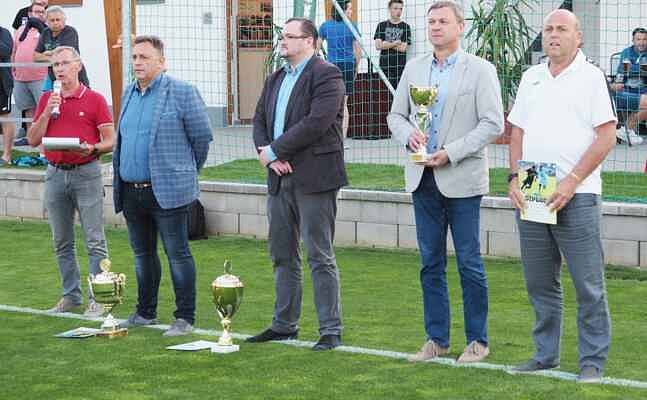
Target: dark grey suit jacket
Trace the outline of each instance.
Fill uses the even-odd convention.
[[[256,147],[270,145],[278,159],[290,162],[293,169],[292,176],[296,185],[306,193],[314,193],[337,189],[347,184],[347,179],[343,156],[343,144],[341,124],[343,115],[343,101],[345,91],[341,73],[337,67],[317,57],[313,56],[304,69],[291,93],[287,108],[284,131],[278,139],[273,138],[275,108],[280,87],[286,73],[284,69],[275,72],[266,79],[253,119],[253,139]],[[268,192],[274,196],[279,191],[281,178],[268,168]]]

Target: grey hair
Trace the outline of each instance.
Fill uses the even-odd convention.
[[[461,5],[452,0],[439,0],[433,2],[428,9],[427,14],[429,14],[432,10],[436,9],[445,8],[450,8],[456,16],[457,22],[462,23],[464,22],[464,13],[463,9]]]
[[[64,10],[61,6],[55,5],[51,6],[49,6],[46,10],[46,16],[48,16],[53,13],[59,13],[66,17],[65,11]]]
[[[75,59],[76,60],[81,61],[81,58],[79,53],[74,47],[68,46],[59,46],[52,50],[52,56],[60,53],[64,51],[68,51],[72,53]]]

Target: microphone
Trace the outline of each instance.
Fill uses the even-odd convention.
[[[53,93],[59,95],[61,94],[62,84],[60,80],[55,80],[53,83]],[[60,106],[58,105],[54,107],[53,107],[51,115],[53,119],[57,119],[60,115]]]

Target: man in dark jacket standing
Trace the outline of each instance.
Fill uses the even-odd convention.
[[[309,19],[293,18],[287,21],[282,32],[280,53],[289,63],[267,79],[257,106],[253,124],[253,133],[261,164],[268,169],[268,193],[267,208],[269,224],[269,246],[274,269],[276,297],[273,320],[270,328],[246,341],[253,342],[294,339],[298,334],[302,295],[302,275],[299,238],[303,240],[306,249],[313,282],[314,299],[319,321],[320,339],[312,350],[330,350],[340,345],[342,332],[339,277],[333,246],[336,211],[336,199],[339,188],[347,184],[343,155],[342,126],[344,86],[340,69],[314,56],[318,33],[315,26]]]
[[[10,118],[11,108],[11,99],[13,87],[13,79],[10,67],[0,67],[0,119]],[[3,135],[4,150],[0,162],[0,166],[11,162],[11,154],[13,139],[15,132],[15,123],[3,120],[1,123]],[[10,32],[3,27],[0,27],[0,62],[10,62],[13,46],[13,40]]]

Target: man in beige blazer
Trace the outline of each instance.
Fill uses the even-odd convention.
[[[502,132],[504,121],[499,81],[494,66],[481,58],[465,53],[460,47],[460,38],[464,30],[463,9],[453,1],[436,1],[430,6],[427,17],[429,39],[434,49],[433,53],[414,58],[406,66],[396,92],[387,122],[394,138],[412,152],[424,146],[429,154],[425,162],[418,164],[408,161],[405,169],[406,191],[412,193],[418,241],[422,264],[420,276],[423,293],[424,321],[427,340],[418,353],[411,357],[411,361],[424,361],[449,353],[450,312],[446,276],[446,242],[448,225],[451,230],[463,292],[464,320],[467,346],[457,362],[477,362],[489,355],[487,328],[488,300],[487,278],[480,255],[479,227],[481,198],[489,190],[488,167],[485,147]],[[416,109],[409,97],[409,85],[424,86],[437,86],[439,93],[436,101],[428,110],[431,122],[427,133],[420,132],[411,121],[410,116]]]

